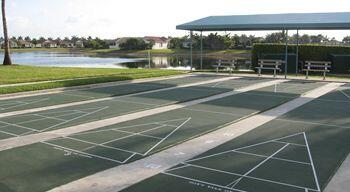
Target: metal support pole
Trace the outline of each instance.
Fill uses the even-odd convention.
[[[287,75],[288,63],[288,30],[286,30],[285,35],[285,79],[287,79]]]
[[[299,29],[297,29],[297,40],[296,45],[297,43],[296,50],[296,76],[298,76],[299,64]]]
[[[148,68],[151,68],[151,53],[149,49],[148,52]]]
[[[193,33],[194,32],[190,31],[190,70],[192,73],[193,65],[193,40],[192,39]]]
[[[201,30],[200,37],[200,61],[201,71],[203,68],[203,39],[202,32]]]

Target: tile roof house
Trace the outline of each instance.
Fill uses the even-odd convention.
[[[167,49],[168,47],[169,39],[164,37],[147,36],[143,38],[146,42],[150,42],[150,41],[154,42],[154,44],[152,48],[153,49]]]

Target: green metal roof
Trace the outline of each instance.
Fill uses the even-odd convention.
[[[176,26],[176,28],[181,30],[204,31],[247,31],[270,30],[279,30],[283,29],[290,30],[296,29],[309,30],[335,30],[350,29],[350,12],[340,12],[336,13],[301,13],[279,14],[244,15],[220,16],[212,16],[204,18],[180,25]]]

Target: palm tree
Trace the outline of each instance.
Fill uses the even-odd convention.
[[[7,25],[5,10],[5,0],[2,0],[2,19],[3,25],[4,41],[4,59],[3,64],[6,65],[11,65],[12,63],[10,56],[10,48],[8,36]]]

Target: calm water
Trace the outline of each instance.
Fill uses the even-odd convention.
[[[69,53],[47,52],[42,51],[38,52],[32,52],[16,53],[12,53],[12,57],[13,63],[24,65],[37,66],[73,67],[96,68],[162,68],[167,69],[190,70],[190,58],[187,56],[156,57],[146,58],[138,58],[116,57],[93,57],[87,56],[83,54],[73,53]],[[204,58],[202,67],[199,65],[200,61],[198,57],[194,57],[194,63],[199,64],[192,66],[196,69],[213,69],[213,65],[216,63],[217,59],[208,58]],[[243,60],[240,65],[236,68],[243,70],[249,70],[252,66],[245,64]],[[1,53],[0,57],[3,57],[3,53]]]

